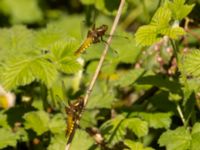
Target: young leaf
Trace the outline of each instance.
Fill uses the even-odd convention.
[[[47,113],[43,111],[33,111],[35,112],[30,112],[25,114],[23,117],[25,119],[25,123],[24,124],[26,129],[30,129],[34,130],[37,134],[38,135],[40,135],[49,130],[49,117],[48,113]]]
[[[160,32],[161,34],[166,35],[173,39],[178,39],[180,36],[185,34],[185,32],[183,28],[179,27],[173,27],[171,28],[167,28],[160,30]]]
[[[159,41],[161,38],[157,36],[158,32],[157,34],[157,27],[153,25],[145,25],[141,27],[137,30],[137,31],[135,35],[136,37],[136,42],[138,45],[147,46]]]
[[[190,133],[188,129],[185,129],[185,127],[180,127],[174,130],[170,130],[163,133],[160,137],[158,143],[161,145],[159,146],[164,146],[168,149],[166,150],[186,150],[190,149],[190,143],[191,137]]]
[[[139,28],[135,35],[136,35],[136,42],[141,45],[145,46],[150,45],[160,40],[162,36],[166,35],[173,39],[177,39],[180,35],[184,35],[185,34],[184,30],[180,27],[174,27],[170,25],[170,22],[172,18],[171,11],[169,8],[165,7],[160,7],[156,12],[153,17],[149,25],[146,25]]]
[[[173,2],[167,1],[166,6],[168,6],[168,8],[170,8],[173,14],[172,17],[176,20],[181,20],[187,16],[191,11],[195,5],[194,4],[190,5],[184,4],[185,2],[185,0],[174,0]]]
[[[157,26],[157,27],[163,29],[161,28],[165,28],[167,27],[168,29],[169,24],[170,19],[171,21],[171,11],[166,7],[160,7],[156,12],[153,17],[150,23],[150,25]]]
[[[4,128],[0,128],[0,136],[1,134],[0,139],[0,148],[2,149],[8,146],[14,146],[12,147],[16,146],[17,142],[18,137],[19,139],[18,135],[14,134],[11,130]]]
[[[145,120],[148,122],[149,126],[156,129],[160,128],[164,128],[168,129],[170,127],[171,123],[171,118],[170,118],[172,114],[170,113],[153,113],[155,114],[149,113],[139,113],[139,117],[140,116]]]
[[[30,83],[35,80],[40,80],[50,87],[55,80],[57,73],[56,69],[54,65],[48,61],[39,57],[31,58],[25,57],[27,58],[22,57],[21,59],[19,58],[14,61],[8,65],[4,73],[2,78],[4,87],[8,89],[11,89],[16,87],[17,86],[26,85]]]

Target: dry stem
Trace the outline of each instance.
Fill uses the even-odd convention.
[[[109,49],[109,45],[111,44],[112,39],[112,35],[113,35],[119,21],[119,19],[121,15],[123,6],[124,6],[125,0],[121,0],[120,5],[118,9],[117,14],[116,16],[110,32],[110,35],[107,41],[107,43],[103,52],[99,61],[99,63],[93,76],[88,88],[86,92],[86,94],[84,98],[84,107],[87,104],[89,97],[96,81],[99,73],[101,69],[103,63],[105,59],[105,57]],[[67,142],[67,144],[65,150],[69,150],[70,148],[71,143],[75,133],[76,127],[74,127],[74,129]],[[81,114],[80,115],[81,117]],[[78,122],[77,123],[78,125]]]

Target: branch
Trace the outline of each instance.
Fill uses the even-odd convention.
[[[112,38],[113,35],[119,21],[119,19],[121,15],[123,6],[124,6],[125,2],[125,0],[121,0],[120,5],[118,9],[117,14],[116,16],[110,32],[110,35],[106,43],[107,43],[104,49],[100,59],[99,62],[99,63],[93,76],[88,88],[86,92],[86,94],[84,98],[84,107],[85,107],[87,103],[92,90],[97,79],[98,75],[100,71],[104,61],[107,53],[109,49],[109,45],[111,44]],[[79,122],[81,115],[80,113],[79,121],[78,119],[76,123],[75,122],[75,126],[71,135],[70,135],[66,145],[65,150],[69,150],[70,148],[71,143],[75,133],[75,131]]]

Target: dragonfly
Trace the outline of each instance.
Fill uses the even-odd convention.
[[[74,52],[75,56],[79,56],[81,53],[85,52],[85,51],[91,44],[100,43],[98,42],[103,41],[103,37],[108,29],[108,26],[103,24],[104,25],[99,26],[101,27],[96,28],[94,24],[92,28],[92,29],[88,31],[87,36],[83,43],[81,45],[75,52],[75,54]]]
[[[83,110],[84,106],[84,101],[83,97],[79,97],[76,101],[70,103],[69,101],[69,105],[70,106],[66,107],[65,111],[66,109],[67,118],[66,122],[67,126],[66,131],[66,137],[70,137],[70,136],[72,133],[77,124],[77,122],[80,118],[80,116]]]

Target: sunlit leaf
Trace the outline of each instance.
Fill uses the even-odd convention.
[[[11,130],[4,128],[0,128],[0,136],[1,134],[0,139],[0,148],[2,149],[8,146],[14,146],[12,147],[16,146],[17,142],[18,137],[19,139],[18,135],[14,134]]]
[[[25,127],[26,129],[30,129],[34,130],[37,134],[38,135],[40,135],[49,130],[49,117],[48,113],[47,113],[43,111],[33,111],[35,112],[30,112],[25,114],[23,117],[25,120]]]
[[[138,45],[142,45],[145,46],[150,45],[154,43],[159,41],[162,38],[158,37],[157,36],[157,27],[153,25],[143,25],[145,26],[141,26],[137,31],[135,35],[136,37],[136,42]]]
[[[124,128],[127,128],[134,132],[138,137],[141,137],[147,135],[148,131],[148,124],[147,122],[142,120],[138,118],[128,118],[124,120],[122,124],[123,124]]]
[[[49,130],[53,133],[64,133],[66,128],[66,122],[63,116],[64,115],[58,114],[56,116],[55,114],[51,120],[50,119],[49,126]]]
[[[166,7],[160,7],[156,12],[153,17],[150,24],[158,27],[159,28],[165,28],[169,26],[169,22],[171,19],[171,11]]]
[[[191,136],[188,129],[185,129],[184,127],[180,127],[174,130],[170,130],[163,133],[159,139],[158,144],[159,142],[160,146],[164,146],[168,149],[166,150],[186,150],[190,148],[190,144]]]
[[[3,74],[3,85],[8,89],[14,88],[14,87],[22,85],[26,85],[30,83],[35,80],[40,80],[46,84],[47,86],[51,86],[52,84],[55,80],[57,73],[56,69],[54,65],[48,61],[39,57],[31,58],[26,58],[22,57],[15,60],[11,63],[8,66]]]
[[[187,16],[191,11],[195,5],[195,4],[190,5],[186,4],[184,4],[185,2],[185,0],[174,0],[173,2],[167,1],[166,5],[170,8],[173,14],[172,17],[177,20],[180,20]]]
[[[170,126],[172,121],[171,118],[170,118],[172,114],[170,113],[152,113],[154,114],[150,113],[139,113],[139,117],[140,116],[149,123],[149,126],[155,128],[155,129],[160,128],[164,128],[168,129]]]

